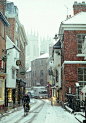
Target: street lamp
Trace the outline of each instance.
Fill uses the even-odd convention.
[[[55,36],[53,39],[55,39],[56,42],[58,38],[56,33]]]
[[[79,88],[80,86],[78,82],[76,84],[75,82],[76,91],[76,95],[77,97],[76,102],[76,106],[75,104],[76,108],[75,110],[77,111],[80,111],[80,105],[79,92]]]
[[[80,87],[79,83],[75,83],[76,91],[76,93],[79,100],[79,85]]]

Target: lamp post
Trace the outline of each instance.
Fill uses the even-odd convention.
[[[79,92],[79,86],[80,86],[78,82],[76,84],[75,82],[76,92],[76,97],[77,95],[76,104],[76,111],[80,111],[80,105]]]
[[[76,91],[77,98],[79,99],[79,85],[80,87],[79,83],[75,83]]]

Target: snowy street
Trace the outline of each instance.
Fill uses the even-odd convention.
[[[72,114],[68,112],[60,106],[51,106],[51,102],[49,100],[45,100],[31,99],[31,107],[30,111],[27,116],[24,116],[24,112],[23,107],[19,108],[21,109],[13,112],[14,113],[9,113],[9,114],[5,116],[0,119],[0,123],[32,123],[30,122],[35,123],[58,123],[56,122],[61,123],[79,123],[75,118],[74,114]]]

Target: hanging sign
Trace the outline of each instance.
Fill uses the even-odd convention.
[[[21,61],[19,60],[17,60],[16,63],[17,66],[21,65]]]

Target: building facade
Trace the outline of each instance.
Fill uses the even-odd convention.
[[[31,68],[28,68],[30,69],[26,71],[26,93],[30,90],[31,86]]]
[[[75,2],[73,6],[75,16],[71,17],[68,18],[60,24],[60,26],[58,36],[61,42],[62,53],[62,57],[61,61],[62,69],[62,101],[65,102],[67,98],[67,94],[70,94],[75,95],[77,90],[76,87],[76,83],[78,83],[80,87],[79,88],[79,96],[81,90],[86,84],[85,74],[86,72],[86,61],[84,60],[84,56],[85,56],[82,52],[82,45],[85,38],[86,32],[86,20],[85,22],[83,18],[85,18],[86,16],[86,6],[85,2],[83,2],[80,4],[76,2]],[[83,11],[85,12],[82,12]]]
[[[24,28],[24,27],[20,22],[18,16],[18,10],[17,6],[15,6],[13,2],[7,2],[6,5],[6,9],[5,14],[10,25],[8,29],[7,28],[6,33],[10,39],[20,51],[19,53],[19,57],[18,59],[16,54],[15,60],[15,64],[18,60],[20,61],[19,68],[19,69],[17,68],[15,69],[16,73],[15,71],[16,75],[16,88],[11,87],[10,89],[7,85],[6,90],[6,98],[7,102],[6,103],[8,107],[9,98],[8,100],[9,92],[10,94],[12,104],[14,104],[15,106],[16,102],[19,104],[20,104],[20,100],[21,100],[25,92],[25,83],[26,85],[25,79],[26,81],[25,74],[25,63],[26,51],[27,39],[26,34]],[[8,84],[9,83],[8,79],[6,83]]]
[[[32,86],[36,86],[38,83],[42,86],[47,86],[47,72],[48,74],[47,69],[47,63],[46,62],[49,56],[48,54],[45,54],[41,55],[41,56],[37,58],[32,61],[31,62],[31,82]]]
[[[54,44],[53,43],[53,39],[52,41],[51,38],[47,36],[47,38],[44,37],[43,39],[40,39],[40,53],[44,52],[42,53],[48,53],[49,55],[49,49],[50,45]]]
[[[7,74],[6,73],[6,66],[5,68],[6,65],[4,59],[6,55],[6,27],[10,26],[9,25],[9,24],[6,18],[5,17],[5,12],[6,4],[6,0],[2,1],[4,0],[1,0],[0,3],[0,108],[4,108],[5,104],[5,86],[6,86],[5,82]]]

